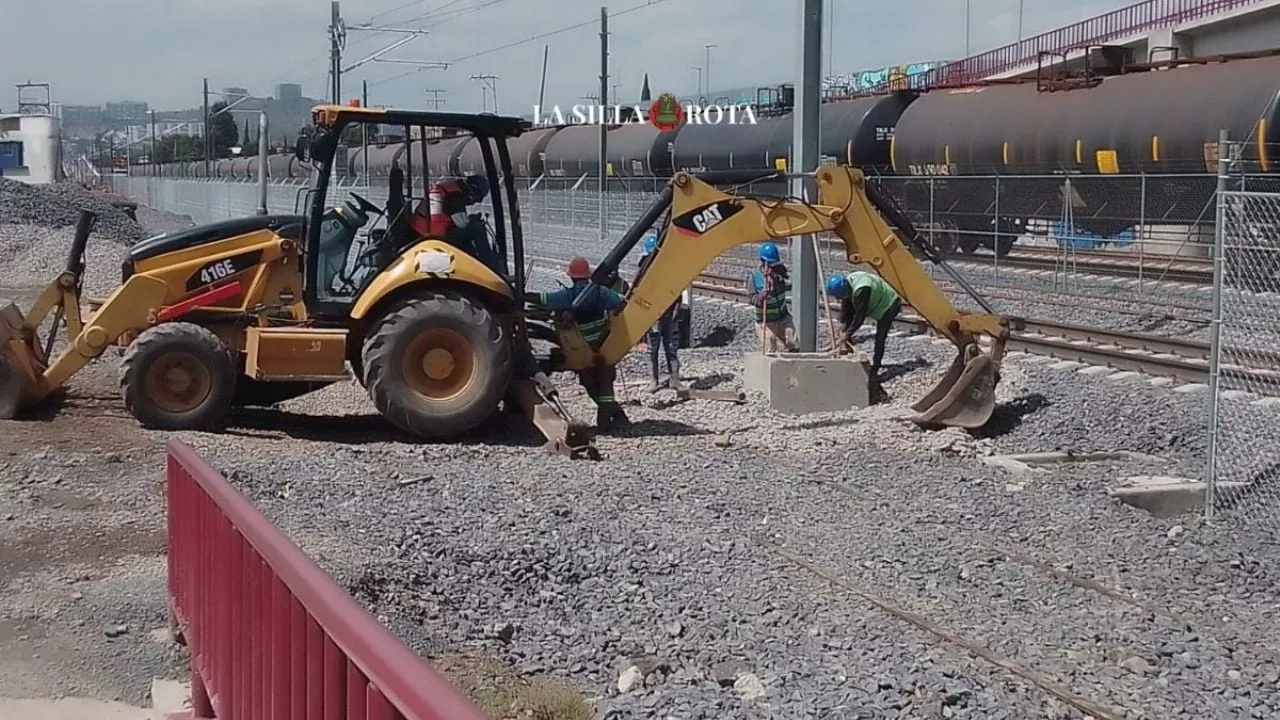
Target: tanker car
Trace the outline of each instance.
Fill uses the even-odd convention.
[[[1038,81],[869,96],[822,105],[820,151],[822,162],[858,165],[889,192],[946,253],[956,246],[969,254],[984,245],[1003,255],[1029,221],[1054,222],[1063,219],[1064,198],[1069,198],[1075,227],[1102,236],[1131,235],[1135,225],[1200,226],[1212,223],[1218,130],[1227,129],[1233,139],[1250,139],[1243,150],[1252,188],[1280,190],[1271,167],[1280,126],[1277,80],[1280,75],[1280,54],[1132,67],[1116,74],[1048,89]],[[677,170],[785,170],[792,146],[792,115],[761,116],[756,124],[686,125],[666,133],[646,124],[627,124],[609,130],[606,161],[612,190],[648,193]],[[598,126],[539,127],[510,144],[515,172],[551,190],[594,185],[599,161]],[[477,143],[466,137],[428,141],[428,169],[432,179],[483,171]],[[393,163],[421,168],[421,141],[369,148],[368,173],[373,178],[386,177]],[[257,163],[222,159],[210,165],[213,178],[236,181],[254,177]],[[271,178],[305,178],[306,169],[284,157],[271,159],[267,168]],[[364,149],[353,148],[339,167],[341,177],[364,174]],[[182,162],[168,175],[200,178],[204,164]]]

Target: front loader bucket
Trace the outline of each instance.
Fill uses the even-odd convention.
[[[958,355],[942,379],[923,397],[911,406],[919,414],[911,420],[921,426],[947,426],[974,429],[984,426],[990,419],[994,411],[997,370],[992,358],[982,353],[976,344],[969,346]]]
[[[28,344],[22,333],[25,317],[16,305],[8,301],[0,301],[0,419],[13,419],[21,409],[34,399],[36,392],[34,372],[39,361],[35,352]]]

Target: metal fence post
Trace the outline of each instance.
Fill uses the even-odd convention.
[[[1137,271],[1137,282],[1140,296],[1143,292],[1144,274],[1144,267],[1145,263],[1144,250],[1145,242],[1143,239],[1143,234],[1145,227],[1145,217],[1147,186],[1147,179],[1144,171],[1140,176],[1140,196],[1139,223],[1137,227],[1137,236],[1139,260]]]
[[[1224,291],[1223,271],[1225,244],[1226,206],[1226,192],[1231,151],[1228,145],[1228,131],[1224,129],[1219,131],[1218,150],[1218,171],[1216,197],[1215,234],[1213,254],[1212,316],[1210,326],[1209,388],[1208,436],[1205,476],[1204,517],[1210,521],[1214,515],[1216,499],[1216,463],[1219,414],[1219,393],[1221,350],[1222,299]]]
[[[1000,208],[1000,178],[997,174],[994,178],[994,210],[993,241],[992,245],[993,255],[993,275],[998,281],[999,277],[999,256],[1001,239],[1000,234],[1001,223]]]

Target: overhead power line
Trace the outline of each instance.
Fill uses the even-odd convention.
[[[450,0],[437,7],[402,21],[395,21],[401,25],[408,25],[425,20],[434,20],[420,29],[425,30],[437,27],[451,20],[478,12],[483,9],[512,1],[510,0],[480,0],[472,5],[448,9],[464,0]],[[355,29],[370,25],[378,18],[418,4],[424,0],[417,0],[372,16],[368,21],[353,27]],[[365,34],[347,44],[345,49],[351,49],[387,33],[376,31]],[[313,66],[326,56],[321,56],[304,64]],[[303,82],[309,82],[319,77],[318,73],[307,78]],[[414,73],[410,72],[398,77],[403,77]],[[375,81],[372,86],[384,81]]]
[[[574,30],[598,25],[600,21],[597,17],[589,20],[530,36],[520,40],[465,55],[448,61],[450,65],[509,49]],[[646,1],[615,13],[611,13],[609,17],[616,17],[632,13],[656,5],[671,1],[669,0],[646,0]],[[411,71],[370,83],[371,86],[384,84],[418,73],[420,69]],[[489,0],[490,3],[502,0]]]

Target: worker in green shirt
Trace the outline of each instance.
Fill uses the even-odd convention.
[[[841,312],[840,321],[843,328],[842,346],[852,346],[852,337],[866,318],[876,321],[876,329],[871,374],[873,379],[877,377],[881,366],[888,334],[901,309],[901,301],[894,289],[878,275],[863,271],[855,271],[846,275],[834,274],[827,278],[826,287],[828,294],[841,300]]]

